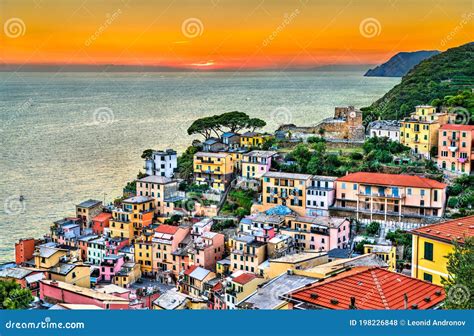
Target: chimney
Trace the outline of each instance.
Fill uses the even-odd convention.
[[[351,297],[350,300],[349,310],[350,309],[357,309],[356,304],[356,299],[355,297]]]
[[[404,293],[404,308],[405,310],[408,309],[408,297],[406,293]]]

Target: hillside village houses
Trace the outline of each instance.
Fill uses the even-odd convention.
[[[84,304],[101,309],[348,309],[352,307],[374,309],[392,308],[397,309],[439,309],[446,297],[439,278],[447,274],[447,254],[453,250],[453,239],[462,244],[465,238],[473,235],[472,216],[453,220],[444,220],[448,184],[417,175],[364,172],[349,173],[339,177],[276,171],[274,163],[284,156],[276,147],[264,146],[274,135],[254,132],[225,132],[219,137],[207,139],[193,156],[191,182],[204,188],[201,196],[181,190],[182,181],[177,173],[177,152],[171,149],[154,151],[145,160],[146,175],[137,179],[135,190],[109,205],[91,199],[77,205],[75,215],[54,222],[49,233],[41,239],[25,238],[15,244],[15,264],[0,269],[0,279],[11,279],[38,295],[45,306]],[[450,124],[447,115],[430,106],[418,106],[411,116],[400,123],[379,121],[369,124],[367,137],[386,137],[405,144],[418,154],[429,157],[433,146],[438,146],[437,165],[453,174],[466,174],[472,172],[474,130],[471,126]],[[293,131],[315,135],[323,126],[328,128],[328,141],[352,141],[359,146],[363,138],[361,110],[337,107],[334,116],[313,127],[301,128],[289,125],[280,128],[278,137]],[[370,243],[364,242],[363,252],[355,253],[356,225],[366,225],[374,221],[381,225],[380,234],[396,228],[411,229],[413,250],[410,274],[398,267],[399,249],[381,236]],[[251,190],[255,197],[249,214],[241,216],[223,216],[219,211],[229,192],[235,188]],[[357,281],[363,281],[365,290],[381,279],[389,279],[370,300],[365,300],[354,286]],[[407,299],[396,288],[410,288]],[[421,290],[429,301],[414,295]]]

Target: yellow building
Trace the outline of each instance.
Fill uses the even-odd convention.
[[[153,269],[153,251],[152,242],[143,240],[137,240],[134,245],[135,255],[135,262],[140,265],[141,271],[143,273],[147,273],[151,274]]]
[[[231,180],[234,172],[234,164],[232,156],[228,153],[220,152],[222,153],[199,152],[194,155],[193,171],[195,180],[197,184],[207,184],[212,189],[219,191],[224,191]]]
[[[253,236],[243,235],[229,239],[231,246],[230,263],[231,261],[230,267],[231,273],[240,270],[255,273],[259,272],[258,266],[266,260],[266,243],[255,240]]]
[[[225,302],[227,309],[236,309],[236,306],[255,291],[256,291],[259,285],[266,281],[264,278],[251,273],[244,272],[231,280],[227,285],[225,289]]]
[[[462,245],[467,237],[474,237],[474,216],[469,216],[437,224],[430,225],[418,228],[411,231],[413,236],[412,251],[412,277],[431,282],[435,284],[441,284],[441,278],[448,278],[447,264],[448,260],[446,257],[453,252],[454,247],[453,242],[455,241]]]
[[[215,278],[216,274],[213,272],[204,268],[194,265],[185,270],[178,283],[178,287],[181,292],[189,295],[193,297],[200,298],[204,293],[205,287],[205,283],[210,280]]]
[[[35,268],[42,269],[49,269],[59,264],[61,258],[67,256],[69,251],[67,249],[59,248],[52,246],[41,245],[36,247],[35,251],[33,255],[35,264]]]
[[[328,256],[327,252],[319,252],[308,251],[300,253],[291,254],[275,259],[269,259],[269,267],[266,269],[264,274],[266,279],[272,279],[285,273],[285,272],[292,271],[299,269],[305,269],[317,266],[328,262]]]
[[[388,264],[388,270],[392,271],[396,271],[396,248],[395,246],[385,245],[381,245],[365,244],[364,247],[364,254],[368,254],[372,253],[378,256],[379,257]]]
[[[146,227],[152,223],[154,214],[154,200],[152,197],[144,196],[135,196],[122,201],[121,207],[113,209],[109,227],[111,236],[116,237],[132,239],[140,235],[144,227]]]
[[[449,117],[447,113],[437,113],[435,107],[426,105],[422,106],[416,106],[415,112],[411,113],[410,117],[406,118],[401,122],[400,137],[400,142],[406,146],[410,147],[415,154],[419,154],[425,156],[426,158],[430,158],[430,150],[434,147],[438,145],[438,131],[441,126],[448,123]]]
[[[50,280],[62,281],[63,282],[86,288],[90,288],[90,265],[67,263],[62,263],[57,266],[50,269],[49,272]]]
[[[247,132],[243,134],[242,134],[240,138],[240,143],[241,147],[252,148],[261,148],[261,147],[265,141],[270,140],[273,136],[269,134],[264,134],[256,132]]]
[[[311,175],[307,174],[302,174],[279,172],[267,172],[262,177],[262,199],[260,204],[254,204],[252,207],[252,213],[258,212],[262,212],[279,205],[284,205],[303,217],[306,213],[306,199],[307,189],[311,184]]]
[[[123,265],[119,273],[114,276],[112,283],[125,288],[134,283],[141,277],[141,269],[139,264],[134,262],[127,262],[123,264]]]

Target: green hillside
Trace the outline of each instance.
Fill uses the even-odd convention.
[[[472,93],[474,86],[474,42],[450,49],[421,62],[402,78],[401,82],[369,107],[363,108],[365,123],[378,119],[401,119],[413,111],[416,105],[431,104],[441,104],[448,101],[461,104],[452,104],[451,106],[461,106],[468,109],[474,116],[474,101]],[[450,99],[451,96],[459,96],[462,91],[462,99]],[[472,123],[474,118],[470,118]]]

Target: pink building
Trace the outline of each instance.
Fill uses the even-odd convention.
[[[280,232],[293,238],[296,248],[302,250],[328,251],[335,248],[347,248],[350,236],[350,222],[347,218],[327,217],[321,216],[317,217],[313,217],[289,215],[285,217],[286,228],[280,230]]]
[[[92,289],[77,286],[60,281],[48,280],[40,280],[40,299],[53,303],[87,304],[97,306],[106,309],[129,309],[129,300],[122,297],[100,292]]]
[[[103,233],[104,232],[104,228],[108,228],[109,227],[110,219],[112,218],[112,214],[110,213],[105,213],[103,212],[93,218],[92,221],[92,229],[94,233],[99,235]]]
[[[249,179],[257,179],[261,178],[264,174],[270,170],[272,159],[277,153],[273,151],[254,150],[242,156],[242,177]]]
[[[457,173],[469,174],[474,171],[474,165],[472,165],[472,161],[474,158],[474,126],[470,125],[450,124],[445,124],[439,129],[438,146],[438,155],[437,164],[442,169]]]
[[[174,262],[172,253],[178,249],[179,245],[190,233],[190,227],[174,226],[162,224],[162,225],[155,229],[154,237],[152,239],[153,272],[171,271],[177,275],[176,271],[173,267]]]
[[[117,255],[113,254],[105,257],[104,258],[100,265],[98,281],[102,281],[111,282],[114,276],[119,273],[124,263],[124,255]]]
[[[205,232],[199,237],[195,238],[193,245],[193,247],[189,252],[190,260],[192,265],[196,265],[209,270],[215,270],[216,262],[222,259],[224,253],[225,247],[225,238],[223,234],[212,232]]]

